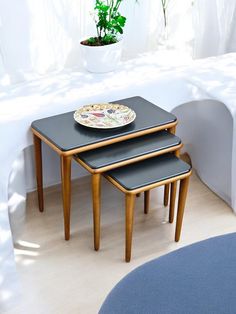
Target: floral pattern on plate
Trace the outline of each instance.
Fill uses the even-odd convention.
[[[110,129],[124,126],[129,124],[135,120],[136,116],[135,112],[130,108],[126,106],[118,104],[112,104],[107,103],[103,104],[99,104],[87,105],[79,109],[74,113],[74,117],[75,121],[82,125],[92,128],[105,129]]]

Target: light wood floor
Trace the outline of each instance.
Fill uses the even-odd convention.
[[[194,174],[191,179],[189,195],[185,215],[181,241],[177,245],[174,241],[174,225],[166,224],[167,210],[162,205],[162,189],[151,191],[151,212],[147,215],[143,215],[143,196],[137,199],[135,218],[132,258],[131,263],[127,264],[124,260],[124,196],[103,180],[102,214],[102,237],[101,250],[97,252],[93,251],[92,225],[90,183],[90,177],[83,178],[73,183],[72,210],[72,236],[70,242],[65,242],[63,238],[63,220],[61,204],[60,187],[48,188],[45,193],[45,210],[43,214],[38,212],[35,193],[31,194],[28,199],[25,229],[20,243],[15,250],[18,271],[22,285],[22,293],[23,307],[19,306],[11,311],[11,313],[38,314],[91,314],[97,313],[105,297],[118,281],[133,269],[147,261],[183,246],[217,235],[228,233],[236,231],[236,217],[228,206],[205,186]]]

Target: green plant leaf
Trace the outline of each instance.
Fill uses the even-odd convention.
[[[123,33],[126,22],[126,17],[120,14],[119,10],[121,3],[125,0],[96,0],[95,7],[94,6],[95,14],[95,20],[97,32],[97,43],[104,45],[113,43],[118,41],[118,35]],[[136,2],[138,0],[133,0]]]

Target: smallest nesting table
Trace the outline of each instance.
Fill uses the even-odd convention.
[[[138,193],[145,192],[145,210],[143,211],[147,214],[149,209],[146,202],[149,204],[149,197],[150,190],[163,185],[171,183],[172,187],[171,196],[175,201],[176,189],[176,185],[177,181],[180,181],[179,195],[176,228],[175,237],[175,241],[178,242],[180,238],[183,217],[189,181],[189,177],[191,174],[191,166],[186,163],[175,156],[175,153],[168,153],[159,156],[117,169],[106,172],[105,177],[116,187],[125,194],[126,200],[126,241],[125,258],[126,262],[129,262],[131,258],[132,236],[133,228],[134,212],[135,198]],[[174,206],[170,207],[169,218],[169,222],[173,222],[174,214]],[[173,183],[175,187],[173,191]]]
[[[71,196],[71,162],[74,155],[86,151],[92,150],[112,144],[140,137],[163,130],[167,130],[171,133],[175,133],[175,129],[177,122],[176,117],[157,106],[140,97],[133,97],[126,99],[118,100],[114,102],[129,106],[136,112],[136,120],[129,125],[123,128],[111,131],[106,131],[94,130],[81,126],[73,120],[73,115],[74,111],[34,121],[31,126],[34,138],[35,158],[37,185],[39,208],[41,212],[44,210],[43,187],[42,154],[41,145],[42,141],[48,145],[60,156],[61,162],[61,171],[62,189],[63,203],[64,221],[65,239],[69,241],[70,235],[70,218]],[[166,199],[167,201],[168,188],[166,188]]]

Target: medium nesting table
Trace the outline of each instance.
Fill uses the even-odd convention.
[[[93,206],[94,228],[94,246],[95,250],[99,250],[100,242],[100,210],[101,188],[101,174],[105,175],[107,171],[119,168],[124,169],[125,165],[129,165],[133,168],[142,161],[146,161],[151,164],[154,157],[169,153],[173,153],[177,156],[179,155],[179,151],[182,146],[181,139],[165,130],[157,132],[110,145],[93,150],[88,151],[75,155],[74,159],[92,174],[92,184]],[[174,212],[176,189],[177,183],[171,183],[170,212]],[[144,197],[146,212],[147,213],[149,205],[149,200],[148,191],[146,191]],[[138,171],[137,176],[142,176]],[[169,183],[164,186],[169,188]],[[169,222],[173,222],[172,217]],[[157,171],[154,168],[153,171]]]
[[[70,240],[70,218],[71,196],[71,162],[74,155],[87,151],[92,150],[116,143],[136,138],[145,139],[145,136],[163,130],[167,130],[174,135],[177,122],[176,117],[157,106],[140,97],[133,97],[126,99],[118,100],[114,102],[128,106],[136,112],[136,120],[128,126],[114,130],[104,131],[89,129],[80,125],[74,121],[73,116],[74,112],[70,112],[34,121],[31,126],[34,138],[35,160],[39,209],[42,213],[44,209],[43,188],[42,153],[41,146],[42,141],[52,148],[60,156],[61,162],[61,173],[64,219],[64,225],[65,239]],[[168,203],[169,185],[167,185],[165,191],[165,205]],[[127,165],[129,163],[126,159]]]

